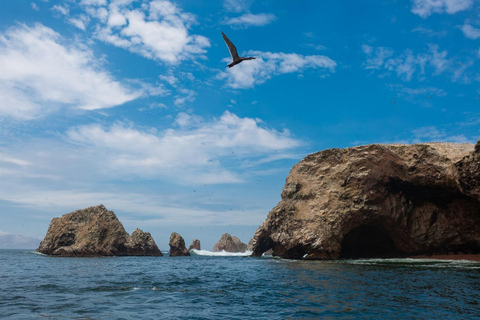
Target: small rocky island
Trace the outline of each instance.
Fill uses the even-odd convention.
[[[245,252],[247,249],[247,245],[241,241],[238,237],[234,236],[232,237],[230,234],[226,233],[222,235],[220,240],[215,244],[213,248],[213,252],[218,252],[222,251],[229,252]]]
[[[189,251],[193,249],[197,250],[201,250],[201,244],[199,239],[194,239],[188,249]]]
[[[161,252],[150,234],[137,229],[133,232],[131,236],[126,232],[122,224],[115,215],[113,211],[108,211],[103,205],[99,205],[76,211],[66,214],[59,218],[53,218],[46,235],[39,247],[37,251],[44,254],[56,256],[73,257],[112,256],[162,256]]]
[[[190,254],[188,250],[187,250],[185,246],[185,242],[182,236],[175,232],[173,232],[170,237],[169,244],[170,247],[169,254],[170,257],[181,256],[190,256]]]
[[[282,192],[282,199],[255,233],[253,243],[253,255],[258,256],[272,248],[273,255],[293,259],[325,259],[379,257],[402,257],[406,256],[454,253],[480,254],[480,142],[476,144],[431,143],[408,145],[371,145],[340,149],[330,149],[309,155],[292,168]]]

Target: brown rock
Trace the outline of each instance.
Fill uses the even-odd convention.
[[[116,216],[113,211],[108,211],[103,205],[99,205],[70,213],[66,214],[59,218],[52,219],[49,228],[45,237],[36,251],[49,255],[62,256],[116,256],[135,255],[162,256],[161,252],[156,245],[150,233],[146,233],[138,229],[134,231],[130,237]]]
[[[255,233],[253,247],[253,255],[258,256],[269,249],[273,249],[273,255],[286,258],[327,259],[362,257],[393,257],[418,254],[440,254],[448,252],[480,253],[480,144],[429,143],[412,145],[372,145],[341,149],[331,149],[309,155],[292,168],[282,192],[282,199]]]
[[[201,250],[200,240],[196,239],[194,239],[192,243],[189,247],[188,249],[189,251],[193,249],[197,250]]]
[[[226,252],[244,252],[247,250],[247,246],[245,243],[241,242],[239,238],[235,236],[232,237],[230,234],[226,233],[222,235],[220,240],[214,245],[213,250],[215,252],[225,251]]]
[[[170,244],[170,249],[169,254],[171,257],[178,256],[190,256],[190,252],[186,249],[184,240],[178,233],[174,232],[173,232],[170,237],[169,246]]]
[[[248,243],[247,246],[247,250],[249,251],[253,251],[253,245],[254,241],[253,238],[251,238]]]

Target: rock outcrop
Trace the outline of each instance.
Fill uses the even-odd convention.
[[[189,251],[193,249],[197,250],[201,250],[201,247],[200,240],[196,239],[194,239],[192,243],[189,247],[188,249]]]
[[[409,145],[371,145],[342,149],[330,149],[309,155],[292,168],[281,195],[282,199],[255,233],[253,247],[253,255],[258,256],[272,248],[273,254],[284,258],[328,259],[364,257],[391,257],[421,254],[464,253],[480,253],[480,142],[475,146],[471,144],[432,143]]]
[[[225,251],[226,252],[245,252],[247,249],[247,245],[241,241],[238,237],[234,236],[232,237],[230,234],[226,233],[222,235],[220,240],[214,245],[213,250],[215,252]]]
[[[251,238],[248,243],[247,246],[247,250],[249,251],[253,251],[253,248],[254,240],[255,239]]]
[[[174,232],[173,232],[170,237],[169,244],[170,247],[169,256],[173,257],[176,256],[190,256],[190,252],[186,249],[184,240],[178,233]]]
[[[113,211],[109,211],[102,205],[100,205],[76,211],[66,214],[59,218],[52,219],[49,228],[45,237],[36,251],[49,255],[60,256],[81,256],[85,257],[98,256],[125,256],[129,255],[140,256],[163,256],[149,233],[136,229],[131,236],[126,232],[122,224],[115,215]]]

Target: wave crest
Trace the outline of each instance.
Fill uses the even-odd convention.
[[[189,251],[192,254],[202,256],[224,256],[228,257],[233,256],[250,256],[253,252],[248,250],[247,251],[243,252],[227,252],[225,251],[215,252],[204,250],[199,250],[193,249]]]

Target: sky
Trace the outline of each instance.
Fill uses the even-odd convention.
[[[201,239],[203,249],[210,249],[223,233],[228,232],[247,242],[278,201],[286,178],[292,166],[308,154],[330,148],[341,148],[374,143],[415,143],[432,141],[474,143],[480,138],[480,0],[297,0],[183,0],[49,0],[3,0],[0,7],[0,233],[12,233],[42,239],[52,218],[79,209],[101,204],[114,211],[129,233],[138,228],[151,232],[160,249],[167,250],[170,232],[179,232],[188,244],[195,238]],[[225,66],[232,61],[220,31],[235,44],[240,55],[257,57],[229,69]]]

